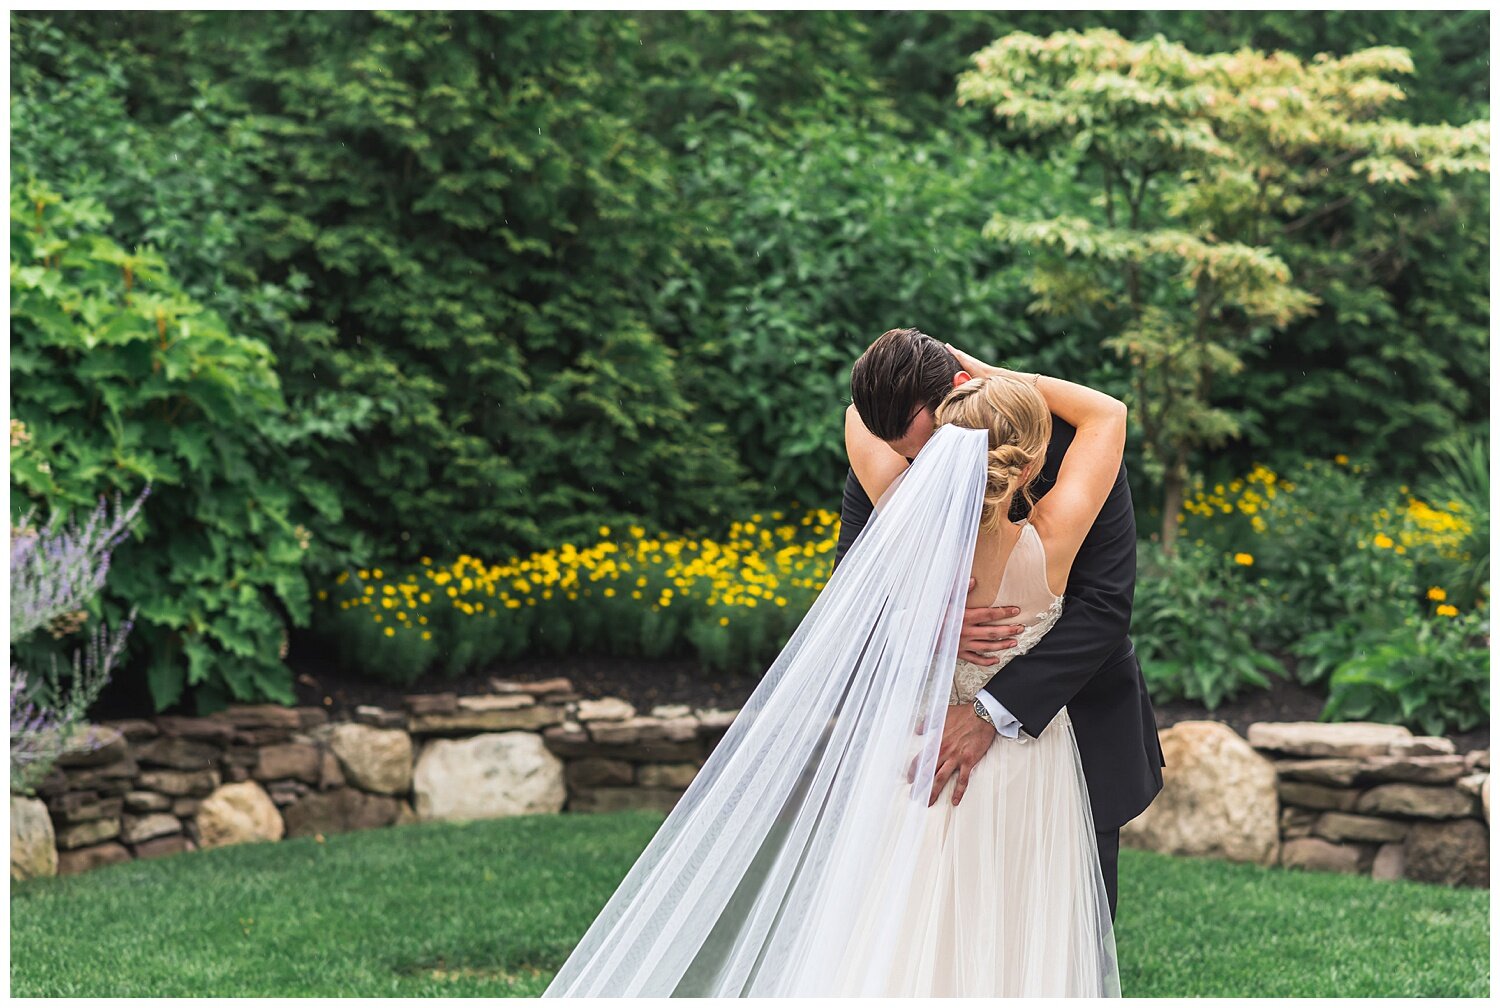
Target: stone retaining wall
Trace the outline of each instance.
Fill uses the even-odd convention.
[[[92,725],[93,742],[63,756],[32,797],[12,795],[12,878],[75,873],[100,865],[238,843],[334,833],[433,819],[468,819],[563,811],[600,812],[632,808],[670,810],[731,723],[736,712],[661,705],[644,715],[620,698],[581,699],[564,678],[528,685],[492,680],[490,694],[409,696],[401,710],[356,707],[354,721],[330,722],[322,708],[240,704],[207,718],[164,716]],[[1468,885],[1488,886],[1488,752],[1457,755],[1447,739],[1418,739],[1392,726],[1254,725],[1248,742],[1218,722],[1185,722],[1161,732],[1169,766],[1165,793],[1121,837],[1126,844],[1178,853]]]
[[[1181,722],[1160,732],[1166,762],[1166,787],[1149,809],[1122,830],[1122,844],[1169,853],[1208,856],[1290,867],[1478,887],[1489,886],[1489,751],[1458,754],[1451,739],[1415,736],[1403,727],[1369,723],[1262,723],[1251,725],[1246,740],[1218,722]]]
[[[321,708],[238,704],[210,717],[163,716],[90,725],[90,741],[63,755],[32,796],[12,795],[12,878],[74,873],[106,864],[236,843],[341,832],[430,819],[484,818],[517,814],[650,808],[669,811],[732,721],[735,712],[664,705],[643,716],[622,699],[584,700],[564,678],[527,685],[494,680],[487,695],[409,695],[401,710],[356,707],[354,720],[332,723]]]

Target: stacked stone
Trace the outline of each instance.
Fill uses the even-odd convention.
[[[290,708],[267,705],[236,705],[209,717],[160,716],[149,719],[130,719],[88,726],[88,734],[64,753],[36,790],[48,812],[58,852],[56,871],[65,874],[140,857],[155,857],[213,845],[213,836],[205,842],[201,826],[215,821],[214,797],[228,783],[255,780],[288,805],[312,787],[330,787],[329,775],[338,769],[302,731],[327,719],[318,707]]]
[[[543,732],[546,746],[555,755],[567,761],[568,810],[583,812],[605,812],[638,808],[671,811],[732,721],[736,712],[678,704],[654,706],[648,715],[639,715],[633,705],[617,697],[579,702],[572,710],[572,718]]]
[[[1255,723],[1248,732],[1251,747],[1273,756],[1280,802],[1281,864],[1321,870],[1367,874],[1380,879],[1404,878],[1453,885],[1488,886],[1489,750],[1459,754],[1449,738],[1415,736],[1403,727],[1369,723]]]
[[[643,715],[621,698],[581,700],[567,679],[526,684],[491,680],[489,694],[409,695],[400,710],[358,706],[351,721],[331,724],[321,708],[241,704],[205,718],[159,716],[90,726],[91,738],[64,754],[38,788],[38,798],[12,795],[12,876],[18,878],[82,871],[99,865],[228,844],[343,832],[423,820],[476,819],[562,811],[599,812],[641,808],[665,812],[674,807],[738,712],[661,704]],[[1167,785],[1149,809],[1122,830],[1122,844],[1166,852],[1469,886],[1488,886],[1489,751],[1459,755],[1450,739],[1415,737],[1404,728],[1376,724],[1264,723],[1251,726],[1248,743],[1222,722],[1188,722],[1161,731]]]

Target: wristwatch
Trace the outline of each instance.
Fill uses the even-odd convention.
[[[993,718],[983,704],[977,695],[973,702],[973,707],[976,715],[981,719],[992,726],[994,726]]]

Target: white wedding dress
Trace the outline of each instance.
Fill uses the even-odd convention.
[[[879,988],[859,987],[864,994],[939,996],[1120,996],[1112,928],[1084,776],[1068,712],[1064,706],[1035,740],[1022,731],[1014,739],[998,737],[974,769],[958,806],[951,803],[958,777],[951,777],[925,817],[915,871],[909,882],[916,896],[903,915],[899,942],[906,951],[892,968],[873,969],[868,957],[886,954],[886,941],[873,939],[880,916],[876,906],[862,917],[844,965],[851,987],[858,987],[854,977],[875,974],[884,977]],[[1016,605],[1022,613],[1013,621],[1025,627],[1015,647],[995,652],[1000,665],[984,667],[958,660],[948,704],[972,705],[975,695],[1012,659],[1029,651],[1059,619],[1064,601],[1047,586],[1045,547],[1036,528],[1026,521],[991,605]]]
[[[1083,774],[1066,708],[1038,737],[997,738],[973,772],[960,805],[951,805],[952,780],[934,805],[928,806],[948,703],[968,701],[997,672],[956,659],[985,486],[987,432],[940,426],[891,490],[709,758],[548,986],[544,997],[924,995],[1018,995],[1120,996],[1114,941]],[[998,598],[1022,606],[1020,644],[1001,653],[1004,663],[1033,646],[1058,618],[1062,603],[1047,589],[1043,545],[1034,528],[1026,527],[1002,577]]]

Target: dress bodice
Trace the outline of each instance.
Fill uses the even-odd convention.
[[[1022,625],[1025,629],[1017,638],[1016,646],[988,653],[999,658],[999,665],[980,666],[961,659],[957,661],[949,703],[972,703],[977,694],[1010,660],[1030,650],[1056,622],[1061,614],[1064,597],[1052,594],[1048,583],[1045,549],[1039,534],[1028,519],[1022,523],[1022,530],[1003,571],[1000,586],[991,605],[1015,605],[1021,612],[1006,625]]]

